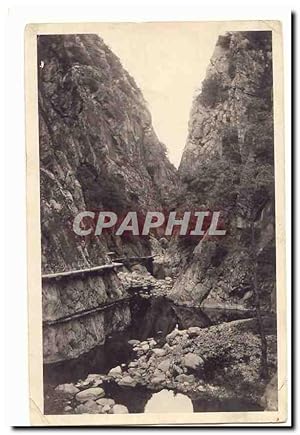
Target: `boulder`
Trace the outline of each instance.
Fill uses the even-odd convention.
[[[183,369],[177,365],[174,365],[173,368],[174,372],[178,374],[179,375],[183,373]]]
[[[147,344],[143,344],[141,347],[141,350],[145,352],[147,352],[149,349],[150,348],[148,343],[145,343]]]
[[[151,379],[151,383],[155,385],[161,384],[161,383],[165,381],[165,375],[163,374],[156,376]]]
[[[157,344],[156,341],[152,338],[148,340],[149,346],[152,347],[156,345]]]
[[[103,375],[97,374],[89,374],[85,380],[84,383],[86,385],[91,385],[95,387],[101,385],[103,383],[102,376]]]
[[[126,406],[118,404],[117,404],[113,406],[112,410],[113,414],[127,414],[128,412],[128,410]]]
[[[133,340],[129,340],[128,343],[129,344],[133,346],[135,346],[139,344],[141,342],[139,340],[131,339]]]
[[[122,386],[134,386],[136,385],[136,381],[130,376],[127,376],[123,377],[123,378],[119,380],[118,384]]]
[[[120,376],[122,373],[122,368],[119,366],[117,366],[113,368],[108,372],[109,377],[110,376]]]
[[[113,399],[109,398],[101,398],[96,401],[97,404],[104,407],[105,406],[112,406],[116,403],[115,402]]]
[[[96,400],[101,398],[104,397],[105,393],[103,389],[100,387],[92,387],[94,388],[90,388],[77,393],[76,396],[75,395],[77,401],[82,402],[86,402],[90,400]]]
[[[191,369],[196,369],[203,366],[204,362],[204,361],[199,355],[189,352],[183,358],[183,363],[184,367]]]
[[[89,400],[84,403],[85,404],[81,404],[75,408],[75,413],[78,414],[86,414],[84,413],[91,414],[96,414],[101,413],[101,407],[97,405],[95,401],[91,400]]]
[[[62,384],[57,386],[55,389],[55,391],[58,391],[68,395],[73,396],[79,392],[80,390],[71,383],[65,383],[67,384]]]
[[[170,361],[171,360],[167,359],[165,360],[164,360],[160,363],[158,364],[157,368],[163,372],[165,372],[169,370],[170,365]]]
[[[105,405],[102,409],[102,413],[107,413],[111,410],[111,406],[109,405]]]
[[[128,366],[130,368],[134,368],[138,366],[138,362],[137,361],[133,361],[129,363]]]
[[[166,336],[166,340],[168,344],[172,343],[176,336],[180,335],[180,331],[178,329],[174,329],[173,331]]]
[[[157,367],[153,372],[153,377],[154,377],[162,375],[161,369],[160,371]]]
[[[180,383],[194,383],[195,381],[195,377],[192,375],[181,374],[179,375],[175,378],[175,382],[176,381]]]
[[[153,348],[152,351],[154,354],[161,357],[161,356],[165,356],[167,354],[167,350],[166,349],[158,348]]]

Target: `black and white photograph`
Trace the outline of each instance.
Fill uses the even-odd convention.
[[[41,375],[41,414],[55,422],[71,425],[73,415],[86,423],[99,421],[112,425],[116,415],[128,423],[132,413],[151,420],[151,415],[174,422],[196,418],[201,422],[271,422],[285,419],[285,387],[281,389],[285,374],[284,344],[279,350],[279,332],[284,338],[284,254],[280,250],[280,187],[281,166],[275,166],[283,145],[274,135],[283,128],[278,122],[280,81],[275,84],[275,40],[280,34],[280,22],[102,23],[90,29],[46,25],[29,29],[33,54],[27,74],[28,80],[34,77],[32,96],[36,142],[33,158],[37,164],[32,173],[36,190],[26,198],[37,212],[31,235],[35,230],[34,269],[38,288],[29,285],[31,332],[39,342],[41,352],[31,346],[31,384]]]

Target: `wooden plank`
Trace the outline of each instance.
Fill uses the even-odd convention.
[[[119,257],[114,260],[117,261],[122,261],[126,262],[142,260],[147,260],[152,259],[155,257],[153,256],[143,256],[139,257],[137,256],[134,256],[130,257]]]
[[[132,298],[132,296],[129,296],[121,298],[114,300],[112,300],[106,303],[104,303],[97,307],[91,309],[85,310],[69,315],[53,320],[47,320],[43,321],[43,325],[48,326],[68,322],[72,320],[93,314],[99,312],[103,311],[115,305],[117,305],[121,303],[129,302]]]
[[[50,279],[52,279],[66,277],[70,277],[79,275],[83,274],[87,274],[104,271],[118,267],[122,267],[124,263],[120,263],[116,262],[115,263],[98,266],[90,268],[77,270],[61,272],[41,275],[43,280]]]

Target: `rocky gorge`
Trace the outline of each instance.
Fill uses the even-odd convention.
[[[146,412],[159,394],[164,394],[171,410],[177,400],[182,413],[188,408],[195,412],[277,409],[275,246],[272,101],[272,44],[270,32],[233,32],[219,37],[204,82],[192,105],[187,141],[178,172],[169,161],[165,147],[155,135],[147,105],[133,78],[125,71],[119,60],[98,35],[44,35],[38,37],[39,108],[43,316],[44,382],[45,414],[111,413]],[[227,232],[225,237],[167,237],[155,232],[143,237],[106,235],[81,237],[72,232],[72,220],[82,210],[107,210],[123,214],[128,211],[200,209],[221,210]]]
[[[88,269],[109,263],[108,252],[115,251],[119,256],[146,255],[152,250],[146,237],[133,240],[127,237],[78,237],[72,230],[72,222],[78,211],[107,209],[113,211],[120,211],[126,208],[141,211],[150,208],[161,208],[166,202],[166,194],[176,187],[175,169],[167,159],[165,147],[160,143],[151,125],[151,117],[141,93],[134,81],[123,68],[118,59],[98,36],[94,35],[38,36],[39,118],[40,167],[41,220],[42,246],[42,274],[47,275],[68,271]],[[126,305],[104,319],[104,313],[96,311],[80,319],[72,317],[71,321],[49,325],[49,321],[59,320],[63,316],[89,311],[108,301],[128,297],[113,267],[104,274],[99,272],[91,277],[81,276],[54,279],[43,284],[44,355],[45,361],[54,362],[60,359],[76,357],[103,341],[109,332],[126,327],[130,321],[130,314]]]
[[[214,314],[206,312],[206,322],[210,314],[209,327],[199,312],[196,320],[189,317],[189,323],[201,325],[188,327],[185,313],[180,312],[168,317],[168,310],[162,310],[163,301],[159,300],[160,309],[152,306],[150,316],[151,329],[149,326],[149,314],[142,312],[138,314],[139,320],[145,319],[140,329],[146,334],[138,338],[127,340],[131,336],[138,337],[136,325],[129,335],[121,335],[117,341],[112,340],[111,347],[99,348],[99,357],[95,354],[88,355],[83,361],[65,363],[61,372],[67,371],[73,373],[68,376],[57,377],[58,367],[46,369],[48,380],[46,392],[46,408],[49,413],[115,413],[113,406],[116,403],[123,405],[122,412],[145,412],[154,395],[162,391],[174,391],[174,397],[179,394],[188,398],[193,405],[194,411],[215,411],[221,409],[238,412],[242,407],[249,410],[276,409],[276,398],[273,387],[271,393],[265,394],[266,383],[261,381],[260,370],[261,347],[258,324],[256,318],[246,318],[250,314],[245,312],[246,319],[239,319],[240,313],[236,313],[238,320],[225,319]],[[276,372],[276,319],[265,316],[264,321],[268,343],[268,362],[270,374]],[[101,358],[104,352],[110,352],[107,358],[113,355],[118,358],[109,360],[107,365]],[[172,413],[172,398],[168,404]],[[92,372],[83,377],[90,369],[99,373]],[[97,405],[105,404],[111,405],[105,408]],[[186,412],[184,405],[180,412]],[[156,337],[144,338],[152,334]],[[59,383],[63,378],[67,383]],[[110,368],[115,362],[119,364]],[[98,398],[105,399],[99,403]],[[175,317],[177,324],[172,323]],[[109,338],[105,346],[109,346]]]
[[[208,304],[237,303],[247,307],[258,303],[255,287],[259,287],[259,297],[261,305],[270,310],[275,310],[275,247],[273,121],[272,86],[272,32],[234,32],[219,37],[200,93],[195,97],[191,112],[188,137],[179,169],[182,192],[178,199],[179,206],[187,202],[192,207],[202,205],[207,209],[221,209],[227,231],[226,236],[218,240],[207,237],[195,244],[181,244],[182,264],[181,273],[173,289],[173,299],[179,301],[189,301],[193,304]]]

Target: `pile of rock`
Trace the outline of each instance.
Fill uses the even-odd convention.
[[[118,276],[126,289],[131,290],[135,288],[142,290],[140,294],[145,297],[156,296],[167,296],[170,292],[172,288],[173,284],[173,280],[171,277],[167,277],[164,279],[157,279],[147,271],[135,270],[131,272],[127,271],[119,271]]]
[[[143,285],[147,286],[150,286],[155,285],[156,280],[146,269],[145,271],[139,270],[135,270],[131,271],[122,271],[118,272],[118,276],[124,285],[126,289],[134,287],[143,287]]]
[[[121,386],[135,387],[137,385],[141,385],[146,386],[151,389],[158,390],[162,388],[167,388],[185,392],[191,390],[196,391],[200,385],[203,390],[203,381],[200,376],[204,363],[204,361],[199,354],[188,350],[190,346],[186,346],[188,340],[193,338],[200,330],[200,328],[190,328],[187,330],[182,330],[174,329],[166,338],[166,342],[163,347],[159,347],[153,337],[141,342],[137,340],[130,340],[129,343],[133,346],[133,350],[136,354],[137,358],[128,364],[127,368],[123,371],[121,365],[111,369],[107,376],[107,378],[112,380]],[[180,342],[185,343],[185,346],[176,347]]]
[[[187,395],[191,398],[212,399],[220,400],[227,399],[247,398],[259,404],[269,379],[261,380],[261,343],[255,327],[255,319],[244,319],[212,326],[207,328],[191,327],[185,330],[175,329],[167,335],[164,344],[161,348],[153,337],[143,341],[132,340],[128,342],[136,356],[129,364],[122,364],[113,368],[106,374],[89,375],[84,381],[79,381],[76,385],[70,384],[59,385],[56,390],[67,395],[70,399],[65,408],[64,413],[128,413],[127,407],[115,403],[112,398],[105,397],[104,383],[110,382],[129,389],[142,386],[150,390],[157,391],[164,389],[173,390]],[[269,373],[271,377],[276,368],[276,337],[272,334],[267,336]]]
[[[105,397],[105,391],[102,385],[104,376],[99,374],[90,374],[84,381],[80,381],[75,385],[71,383],[58,385],[54,390],[62,394],[69,399],[64,409],[64,412],[70,414],[115,414],[121,414],[128,413],[127,407],[121,404],[116,404],[113,399]]]
[[[154,296],[168,296],[173,286],[173,280],[171,277],[167,277],[164,279],[160,280],[156,280],[156,283],[154,287],[151,291],[151,295]]]
[[[171,333],[166,336],[166,343],[160,348],[154,339],[150,338],[142,342],[130,342],[137,357],[125,367],[117,366],[108,373],[107,378],[121,386],[134,387],[140,385],[156,391],[166,388],[187,394],[191,396],[200,394],[205,397],[220,399],[245,397],[245,390],[250,399],[258,400],[266,385],[260,377],[261,351],[260,339],[255,330],[249,330],[253,322],[250,318],[212,326],[208,328],[191,327],[185,330],[174,329]],[[274,335],[267,336],[270,368],[270,373],[274,372],[276,361],[276,340]]]

